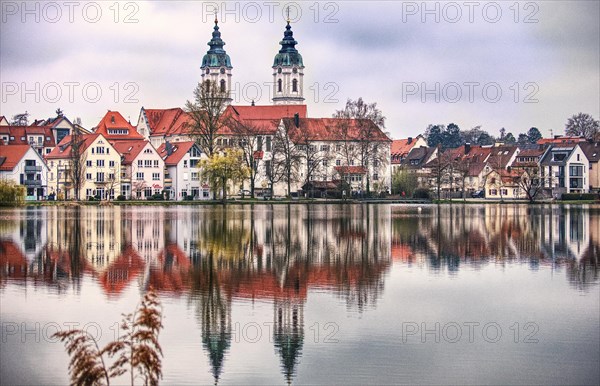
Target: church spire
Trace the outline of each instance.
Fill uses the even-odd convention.
[[[217,87],[220,92],[228,94],[227,103],[231,103],[231,98],[230,94],[231,88],[232,66],[229,56],[223,48],[225,44],[221,37],[221,33],[219,28],[217,14],[215,13],[214,25],[211,40],[207,43],[210,48],[204,56],[202,62],[201,68],[202,72],[202,82],[205,83],[209,81]]]
[[[304,102],[303,91],[303,75],[304,66],[302,57],[295,46],[299,43],[294,38],[289,16],[289,10],[288,8],[287,22],[284,33],[284,37],[280,42],[281,48],[276,55],[272,66],[274,79],[273,88],[273,104],[301,104]]]

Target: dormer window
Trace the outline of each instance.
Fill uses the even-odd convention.
[[[114,124],[115,124],[115,120],[114,116],[111,116],[111,123]]]

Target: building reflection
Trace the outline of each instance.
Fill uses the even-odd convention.
[[[436,206],[426,207],[417,215],[414,208],[400,208],[392,214],[392,259],[399,264],[424,266],[434,272],[446,272],[451,275],[458,273],[461,265],[477,269],[489,264],[505,265],[510,263],[527,264],[533,270],[545,265],[554,269],[566,269],[568,278],[573,286],[582,290],[598,283],[598,250],[600,243],[599,208],[585,206],[519,205],[500,205],[479,206],[469,205]]]
[[[352,312],[363,312],[376,305],[383,292],[386,274],[392,265],[421,267],[435,274],[459,275],[461,268],[480,269],[486,265],[525,264],[533,270],[543,267],[565,271],[570,284],[577,290],[586,291],[598,285],[598,256],[600,252],[600,209],[586,206],[516,205],[465,205],[416,207],[379,205],[298,205],[286,205],[179,207],[88,207],[84,206],[31,208],[3,212],[0,228],[0,285],[46,285],[62,291],[72,288],[79,292],[83,277],[91,277],[108,298],[119,298],[128,290],[142,290],[152,287],[169,297],[186,297],[195,311],[202,344],[215,382],[221,379],[232,344],[232,309],[238,301],[266,301],[273,305],[273,346],[285,382],[291,383],[299,370],[305,342],[305,307],[312,291],[333,294]]]

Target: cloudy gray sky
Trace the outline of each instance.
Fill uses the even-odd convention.
[[[26,110],[35,118],[51,117],[60,106],[70,118],[81,117],[85,127],[95,126],[107,110],[117,110],[136,123],[140,108],[183,107],[201,76],[199,67],[213,29],[214,9],[218,8],[222,35],[232,62],[237,104],[270,103],[268,82],[272,80],[271,66],[285,27],[285,10],[289,5],[294,34],[305,63],[305,93],[310,117],[328,117],[349,98],[377,102],[387,119],[386,127],[394,138],[421,134],[429,123],[457,123],[462,129],[480,125],[495,135],[502,126],[516,135],[535,125],[546,135],[562,133],[568,116],[581,111],[600,118],[600,1],[447,2],[371,1],[280,2],[276,1],[238,2],[163,1],[99,2],[41,2],[1,1],[0,72],[2,90],[0,114],[9,117]]]

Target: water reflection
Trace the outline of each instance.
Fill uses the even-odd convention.
[[[304,311],[309,291],[332,293],[345,303],[349,312],[362,312],[376,306],[383,293],[386,274],[393,263],[403,267],[421,267],[437,274],[459,275],[461,269],[479,269],[487,264],[528,264],[534,271],[545,265],[552,269],[566,269],[566,277],[575,289],[585,291],[598,284],[598,260],[600,240],[600,210],[596,207],[485,205],[427,206],[421,209],[408,206],[369,205],[282,205],[262,206],[227,206],[166,208],[114,207],[32,208],[0,212],[0,285],[47,285],[59,293],[71,287],[79,292],[83,276],[92,277],[109,299],[118,299],[131,285],[143,289],[152,287],[171,297],[186,297],[197,318],[203,348],[208,356],[214,381],[219,382],[227,355],[232,347],[232,305],[234,301],[265,301],[273,304],[272,344],[286,382],[291,383],[299,365],[305,341]]]
[[[598,262],[600,239],[600,210],[596,207],[539,205],[535,206],[517,205],[489,205],[485,206],[456,205],[452,206],[428,207],[417,213],[416,208],[398,207],[392,210],[392,258],[404,264],[426,266],[433,272],[446,272],[451,275],[458,274],[461,265],[475,270],[489,263],[503,265],[511,263],[524,263],[537,270],[541,264],[557,269],[565,266],[571,285],[584,291],[589,285],[598,283]]]

